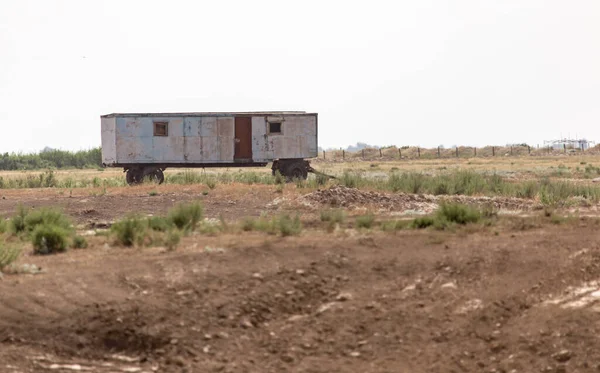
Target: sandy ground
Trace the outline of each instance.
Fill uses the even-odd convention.
[[[562,224],[552,224],[549,219],[537,219],[535,224],[524,224],[522,218],[510,218],[489,227],[471,227],[445,232],[431,230],[390,233],[341,229],[329,234],[319,226],[318,212],[329,203],[327,192],[304,198],[292,184],[279,194],[274,186],[219,185],[214,191],[204,186],[176,186],[167,185],[101,190],[2,190],[0,215],[10,217],[21,203],[27,208],[46,206],[62,207],[83,229],[103,221],[109,222],[130,213],[162,214],[179,202],[202,200],[208,216],[234,221],[263,213],[301,212],[306,228],[300,236],[283,238],[255,232],[186,237],[175,251],[158,248],[126,249],[112,245],[105,237],[90,237],[90,248],[47,257],[33,256],[26,251],[17,264],[33,263],[43,268],[42,274],[5,274],[0,282],[0,372],[423,372],[590,372],[600,370],[600,243],[598,218],[573,218]],[[383,200],[379,195],[368,201],[362,194],[347,207],[358,214]],[[388,219],[404,205],[393,205],[379,216]],[[393,201],[416,203],[418,198],[388,197]],[[543,214],[533,209],[529,214]]]

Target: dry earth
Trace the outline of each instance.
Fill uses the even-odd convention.
[[[0,372],[421,372],[590,372],[600,370],[600,241],[597,218],[578,218],[559,226],[543,220],[538,226],[509,221],[494,226],[448,232],[426,231],[402,231],[395,234],[340,229],[333,233],[311,228],[298,237],[281,238],[260,233],[227,234],[211,237],[196,235],[185,238],[176,252],[160,248],[126,249],[110,245],[103,236],[90,238],[90,248],[47,257],[23,256],[18,263],[34,263],[44,270],[39,274],[5,274],[0,283]],[[111,189],[105,196],[89,190],[74,190],[72,196],[52,190],[3,191],[0,213],[9,217],[21,203],[28,207],[61,206],[81,224],[109,221],[133,211],[160,215],[179,201],[203,200],[208,216],[234,220],[267,212],[292,211],[308,199],[314,205],[302,207],[305,221],[315,221],[319,207],[328,205],[327,191],[301,197],[291,186],[281,195],[271,186],[220,186],[203,197],[206,186]],[[272,204],[279,197],[292,201],[288,206]],[[419,201],[417,196],[400,196],[400,201]]]

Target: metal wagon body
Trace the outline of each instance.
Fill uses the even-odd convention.
[[[127,174],[127,179],[130,184],[140,183],[144,178],[153,178],[160,182],[164,179],[163,170],[169,167],[263,167],[273,161],[273,173],[278,172],[289,178],[305,178],[311,169],[307,159],[316,157],[318,152],[318,117],[317,113],[295,112],[228,112],[226,113],[133,113],[111,114],[101,116],[102,145],[102,159],[105,167],[123,167]]]

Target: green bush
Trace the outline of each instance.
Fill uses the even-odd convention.
[[[75,236],[73,239],[72,247],[76,249],[83,249],[88,247],[88,243],[85,237],[81,236]]]
[[[207,178],[206,184],[210,190],[212,190],[216,188],[217,184],[217,180],[213,178],[209,178],[208,180]]]
[[[381,225],[381,229],[385,232],[392,232],[405,229],[405,228],[409,227],[411,223],[410,221],[400,220],[393,220],[391,221],[387,221],[382,223]]]
[[[322,222],[338,223],[342,223],[344,222],[346,218],[346,214],[344,210],[338,209],[332,209],[328,210],[325,210],[321,211],[320,218]]]
[[[17,260],[21,252],[20,248],[14,247],[8,247],[3,244],[0,244],[0,271]]]
[[[10,221],[5,219],[0,218],[0,234],[3,234],[10,230]]]
[[[174,250],[180,242],[181,240],[181,232],[177,230],[171,229],[166,234],[165,242],[165,246],[170,250]]]
[[[436,218],[439,220],[457,224],[464,225],[470,223],[478,223],[481,219],[481,213],[478,209],[468,206],[459,204],[443,203],[440,207],[436,214]]]
[[[35,254],[41,255],[56,254],[54,253],[66,252],[70,238],[70,231],[60,226],[44,223],[46,224],[37,225],[34,230],[31,236]]]
[[[195,203],[185,204],[181,204],[171,210],[168,215],[169,219],[178,229],[186,231],[194,231],[197,227],[199,223],[203,218],[203,206],[199,203]]]
[[[292,218],[287,215],[282,215],[279,219],[275,220],[277,226],[280,232],[283,237],[290,236],[294,236],[299,235],[302,231],[302,224],[298,215]]]
[[[27,213],[26,209],[21,205],[19,205],[17,209],[17,213],[10,221],[10,227],[12,232],[16,234],[19,234],[25,231],[26,227],[25,220]]]
[[[64,214],[60,211],[52,208],[42,208],[37,210],[33,210],[26,214],[24,219],[25,225],[25,231],[30,232],[34,231],[37,226],[44,225],[50,225],[59,227],[66,231],[70,231],[72,228],[72,224],[69,218]]]
[[[423,216],[425,217],[419,217],[413,220],[412,224],[411,222],[411,227],[414,229],[424,229],[435,225],[436,224],[436,220],[432,217],[428,216]]]
[[[368,229],[372,228],[373,225],[375,221],[375,219],[374,215],[370,214],[366,215],[356,217],[356,224],[357,228],[364,228]]]
[[[169,219],[164,217],[154,216],[153,217],[149,217],[147,220],[148,226],[151,230],[161,232],[165,232],[171,229],[173,225],[172,221]]]
[[[143,246],[147,228],[147,221],[136,216],[132,216],[119,221],[111,226],[111,232],[115,237],[117,243],[126,246],[132,246],[136,245]]]

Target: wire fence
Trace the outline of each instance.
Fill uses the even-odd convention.
[[[469,158],[513,157],[536,156],[558,156],[581,155],[596,155],[600,154],[600,145],[593,148],[575,148],[564,146],[560,147],[544,146],[515,145],[502,147],[492,146],[480,147],[482,148],[465,146],[450,148],[427,148],[404,146],[405,147],[365,148],[357,151],[339,150],[320,150],[318,157],[319,159],[340,161],[384,159],[395,160]]]

